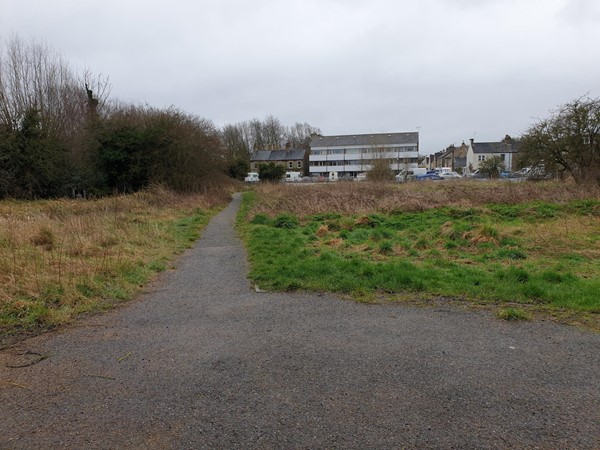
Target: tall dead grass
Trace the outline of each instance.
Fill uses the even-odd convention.
[[[467,208],[493,203],[512,204],[538,200],[559,203],[577,199],[600,198],[600,189],[596,186],[586,187],[569,183],[551,182],[502,182],[466,180],[454,181],[396,184],[389,183],[349,182],[328,183],[309,185],[262,184],[256,187],[257,200],[250,214],[265,214],[272,217],[282,212],[289,212],[299,216],[328,213],[338,213],[342,215],[365,214],[376,212],[387,213],[398,211],[421,211],[445,206]]]
[[[26,321],[32,314],[32,310],[46,304],[51,305],[39,320],[46,325],[65,322],[79,312],[95,309],[98,303],[95,293],[107,291],[98,284],[122,275],[126,269],[172,258],[177,246],[173,233],[173,222],[198,210],[207,210],[226,203],[231,196],[227,190],[221,189],[201,195],[182,195],[157,187],[137,194],[93,200],[0,201],[0,324],[19,326],[19,317]],[[121,288],[115,287],[115,296],[125,295]]]

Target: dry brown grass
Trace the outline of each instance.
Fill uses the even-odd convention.
[[[225,189],[204,195],[181,195],[158,188],[135,194],[95,200],[54,200],[29,202],[19,201],[0,201],[0,320],[18,327],[18,318],[27,319],[41,303],[56,303],[44,313],[46,317],[36,319],[47,325],[65,322],[79,312],[95,309],[99,300],[93,293],[103,291],[98,285],[121,275],[132,267],[147,265],[154,261],[167,261],[177,250],[172,225],[175,220],[190,215],[197,209],[208,210],[228,202],[229,194]],[[123,294],[120,287],[115,287],[117,296]]]
[[[257,201],[252,210],[252,214],[265,214],[272,217],[282,212],[289,212],[299,216],[329,213],[338,213],[342,215],[356,215],[376,212],[387,213],[395,211],[421,211],[445,206],[467,208],[492,203],[514,204],[537,200],[562,203],[570,200],[581,199],[600,198],[600,190],[597,186],[585,187],[569,183],[549,182],[487,182],[465,180],[459,181],[396,184],[390,183],[348,182],[328,183],[313,185],[262,184],[256,187]]]
[[[528,236],[530,243],[527,251],[533,257],[545,257],[550,258],[557,255],[570,253],[580,255],[591,261],[600,261],[600,242],[598,238],[600,234],[600,222],[598,217],[580,216],[568,216],[551,222],[523,224],[516,232],[520,235]],[[598,276],[594,272],[582,275]]]

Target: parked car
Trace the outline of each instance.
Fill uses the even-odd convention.
[[[355,178],[356,181],[362,181],[366,180],[367,176],[366,172],[360,172],[362,173],[358,173]]]
[[[472,172],[467,175],[469,178],[480,179],[487,178],[486,176],[477,169],[473,172]]]
[[[463,177],[455,171],[450,171],[448,172],[443,172],[438,175],[445,179],[459,179]]]
[[[395,176],[395,180],[398,182],[402,182],[415,179],[416,176],[428,174],[428,172],[426,168],[414,168],[412,169],[406,170],[402,170],[400,173]]]
[[[420,175],[415,177],[415,180],[418,181],[432,181],[443,180],[443,178],[436,174],[432,173],[430,174]]]

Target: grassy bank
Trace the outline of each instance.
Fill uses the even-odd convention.
[[[95,200],[61,200],[26,202],[6,201],[0,202],[0,331],[4,335],[21,331],[50,327],[68,322],[79,314],[107,309],[114,305],[132,298],[155,273],[166,270],[175,255],[192,244],[217,208],[227,202],[229,196],[225,191],[209,195],[180,195],[156,189],[138,194]]]
[[[246,194],[240,225],[248,245],[252,269],[251,276],[261,287],[279,290],[309,289],[341,292],[368,299],[382,293],[391,298],[420,298],[443,297],[482,302],[529,305],[571,313],[597,315],[600,311],[600,196],[595,192],[564,184],[500,183],[466,183],[412,184],[404,186],[359,184],[309,186],[259,187],[254,194]]]

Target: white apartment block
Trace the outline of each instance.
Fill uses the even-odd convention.
[[[388,133],[353,135],[327,136],[314,135],[311,140],[309,160],[309,169],[310,175],[319,175],[326,176],[331,172],[337,172],[339,177],[349,176],[354,177],[371,169],[374,159],[384,159],[388,161],[392,171],[397,173],[403,170],[416,168],[418,164],[419,138],[419,132],[407,132],[405,133]]]

